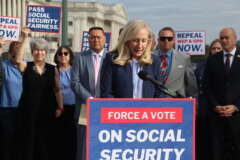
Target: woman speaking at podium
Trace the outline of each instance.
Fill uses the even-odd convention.
[[[106,57],[103,62],[101,73],[101,78],[100,82],[101,90],[101,97],[104,98],[154,98],[160,97],[160,91],[158,87],[157,87],[149,81],[145,81],[141,79],[137,74],[141,71],[145,71],[150,76],[157,80],[161,79],[160,78],[160,65],[158,60],[155,56],[151,54],[151,42],[152,44],[151,30],[148,24],[142,20],[131,20],[124,28],[120,35],[119,40],[115,49],[106,55]]]

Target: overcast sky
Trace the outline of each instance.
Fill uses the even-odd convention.
[[[151,26],[154,32],[157,33],[162,27],[169,26],[176,30],[206,30],[207,36],[207,43],[218,37],[219,32],[221,28],[228,26],[232,27],[236,30],[240,39],[240,10],[239,8],[240,4],[240,0],[75,0],[73,1],[88,2],[99,2],[107,4],[111,4],[120,3],[125,7],[129,17],[129,20],[134,19],[143,19],[147,21]]]

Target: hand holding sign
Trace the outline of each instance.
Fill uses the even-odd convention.
[[[23,29],[22,27],[21,35],[25,38],[29,36],[31,32],[31,31],[28,27],[24,27]]]
[[[5,44],[5,40],[4,37],[0,37],[0,50],[1,50],[3,45]]]

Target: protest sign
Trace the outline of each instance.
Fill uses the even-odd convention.
[[[181,53],[187,54],[190,55],[204,55],[205,53],[205,45],[206,35],[205,31],[176,31],[175,34],[176,34],[175,49]]]
[[[168,160],[195,160],[195,100],[191,99],[94,99],[88,101],[88,115],[87,138],[87,160]]]
[[[88,43],[89,32],[87,31],[83,31],[82,41],[81,50],[81,51],[85,51],[89,49],[89,41]],[[106,40],[105,45],[104,47],[105,51],[109,51],[111,38],[111,32],[105,32]]]
[[[0,16],[0,37],[4,37],[5,40],[12,41],[17,41],[19,39],[20,25],[20,18],[12,17],[10,17]]]
[[[27,8],[27,15],[26,22],[28,27],[34,32],[44,32],[55,33],[59,33],[60,31],[60,27],[61,11],[61,7],[53,6],[46,6],[32,5],[28,5]]]

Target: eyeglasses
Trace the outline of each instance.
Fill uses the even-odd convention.
[[[229,36],[220,36],[220,40],[229,39]]]
[[[66,56],[70,53],[68,52],[60,52],[59,51],[58,56],[64,56],[62,55]]]
[[[164,41],[169,40],[167,41],[172,41],[174,37],[160,37],[160,39],[159,37],[160,41]]]

